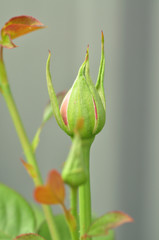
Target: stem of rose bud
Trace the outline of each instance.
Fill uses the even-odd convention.
[[[77,202],[78,188],[76,187],[71,187],[70,198],[71,212],[74,217],[76,221],[76,227],[75,231],[76,239],[79,239],[79,230],[78,217]]]
[[[0,47],[0,85],[2,89],[4,98],[6,102],[9,111],[13,122],[17,133],[25,155],[27,160],[34,168],[36,170],[37,178],[33,179],[35,185],[42,185],[42,180],[41,176],[36,160],[35,155],[32,149],[32,147],[29,141],[24,128],[13,97],[12,94],[8,81],[4,63],[3,60],[3,56],[2,47]],[[47,221],[50,232],[52,239],[56,240],[60,240],[55,223],[54,217],[53,215],[50,207],[45,205],[42,205],[42,206],[46,220]]]
[[[90,180],[90,170],[89,166],[90,150],[91,145],[94,139],[94,137],[90,139],[85,139],[82,141],[82,145],[84,161],[87,172],[87,179],[86,183],[85,183],[79,187],[79,211],[80,229],[80,239],[86,232],[91,223],[92,219],[91,212],[91,199]],[[91,240],[91,238],[86,238],[86,240]]]

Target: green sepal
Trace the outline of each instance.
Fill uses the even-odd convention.
[[[105,110],[106,108],[105,98],[104,87],[104,80],[105,64],[104,48],[104,36],[102,31],[101,36],[101,58],[99,70],[98,76],[97,80],[96,85],[95,87],[99,94],[103,104]]]
[[[103,102],[99,94],[99,93],[94,85],[90,76],[89,58],[89,48],[87,48],[86,61],[86,66],[85,73],[87,82],[91,92],[96,105],[97,113],[97,118],[96,125],[94,129],[94,134],[96,134],[100,132],[104,126],[105,122],[105,110]],[[105,103],[105,100],[104,101]]]
[[[70,90],[71,92],[68,105],[67,112],[68,125],[69,129],[73,132],[79,119],[83,118],[84,120],[84,125],[80,131],[80,136],[83,138],[88,138],[92,137],[94,129],[95,123],[95,112],[92,94],[86,80],[85,73],[86,61],[86,59],[80,68],[76,79],[71,89]]]
[[[48,90],[50,98],[50,99],[52,106],[53,113],[55,117],[57,122],[61,129],[63,129],[68,135],[72,135],[71,134],[69,130],[64,123],[61,115],[60,112],[59,106],[55,91],[54,90],[51,79],[50,68],[50,62],[51,52],[49,52],[49,55],[47,60],[46,69],[46,74]]]
[[[82,147],[82,141],[78,134],[75,134],[75,135],[72,140],[72,145],[67,159],[64,165],[64,167],[62,173],[62,177],[65,183],[66,183],[72,187],[77,187],[84,183],[87,179],[87,175],[84,162]]]

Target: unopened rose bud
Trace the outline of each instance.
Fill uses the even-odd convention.
[[[105,59],[104,56],[104,37],[102,31],[102,51],[101,60],[97,82],[95,87],[90,77],[89,70],[89,47],[87,50],[86,57],[84,62],[80,68],[76,79],[73,85],[66,95],[61,105],[60,110],[57,103],[56,95],[51,82],[51,78],[49,70],[50,55],[47,64],[47,80],[49,93],[52,104],[55,117],[59,125],[65,132],[71,136],[73,136],[77,123],[80,119],[84,119],[84,125],[79,133],[81,138],[85,139],[90,138],[94,136],[101,131],[105,123],[105,100],[103,84],[104,76]]]

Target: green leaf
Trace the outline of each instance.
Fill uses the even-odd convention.
[[[16,237],[14,240],[46,240],[44,238],[37,234],[29,233],[31,234],[24,234]]]
[[[70,240],[71,238],[71,237],[68,226],[65,219],[64,215],[58,215],[56,216],[55,217],[55,222],[58,229],[58,230],[60,237],[61,240]],[[50,235],[48,227],[46,222],[44,222],[41,226],[38,232],[38,234],[39,234],[44,237],[44,238],[48,240],[52,240]]]
[[[130,216],[122,212],[118,211],[113,211],[115,212],[110,212],[106,214],[101,217],[96,219],[91,225],[86,233],[83,237],[83,238],[99,236],[103,236],[108,235],[110,229],[117,227],[123,224],[128,222],[132,222],[133,220]]]
[[[104,236],[93,237],[93,240],[115,240],[115,235],[113,230],[110,230],[108,233],[108,235]]]
[[[44,111],[43,117],[42,124],[46,123],[53,115],[53,111],[51,103],[49,102],[46,107]],[[56,96],[58,101],[59,106],[59,108],[66,94],[66,91],[61,91],[63,92],[59,92]]]
[[[40,141],[40,136],[43,126],[42,124],[37,130],[32,142],[32,146],[33,152],[35,152],[37,148]]]
[[[45,217],[43,213],[41,208],[35,204],[31,204],[31,207],[34,213],[34,214],[36,221],[36,231],[34,232],[38,232],[39,229],[42,224],[45,220]]]
[[[50,101],[45,108],[44,111],[43,115],[42,124],[46,123],[53,115],[53,112],[52,107]]]
[[[0,232],[0,239],[3,240],[11,240],[10,236],[9,236],[3,232]]]
[[[51,103],[49,102],[46,107],[43,114],[42,122],[39,128],[38,128],[36,133],[33,139],[32,144],[33,151],[35,152],[38,146],[40,139],[40,135],[43,128],[45,124],[53,115],[53,111]],[[66,91],[62,91],[64,92],[61,92],[57,94],[57,98],[59,105],[60,106],[63,99],[66,94]]]
[[[11,240],[17,236],[18,235],[31,232],[35,232],[36,222],[34,214],[31,207],[30,206],[20,195],[13,190],[6,186],[2,184],[0,184],[0,240]]]

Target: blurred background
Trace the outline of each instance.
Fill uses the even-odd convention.
[[[43,111],[49,99],[47,90],[45,74],[45,66],[49,48],[52,52],[51,71],[54,85],[56,92],[69,89],[76,77],[79,68],[84,60],[87,43],[90,47],[90,69],[92,78],[95,83],[97,77],[100,60],[101,30],[103,30],[105,37],[105,52],[106,58],[105,87],[107,110],[107,120],[104,129],[96,138],[91,151],[91,171],[92,205],[93,211],[99,215],[114,210],[121,210],[131,215],[134,219],[134,223],[125,225],[116,230],[117,240],[135,239],[146,240],[157,240],[159,235],[158,221],[159,211],[159,159],[159,125],[159,110],[158,106],[159,98],[158,90],[159,86],[158,76],[159,72],[159,32],[158,27],[159,1],[137,0],[98,0],[63,1],[47,0],[43,1],[37,0],[31,1],[13,0],[0,0],[0,27],[12,17],[18,15],[32,15],[48,26],[47,28],[22,37],[13,42],[21,47],[10,50],[5,49],[4,56],[12,91],[30,140],[32,139],[41,121]],[[23,196],[32,201],[33,183],[20,162],[20,157],[24,156],[18,139],[3,98],[0,95],[0,181],[20,192]],[[57,125],[55,119],[51,119],[43,130],[37,153],[38,162],[45,180],[49,169],[56,168],[61,171],[62,165],[68,153],[71,143],[69,138]],[[59,207],[54,207],[54,212],[60,212]]]

